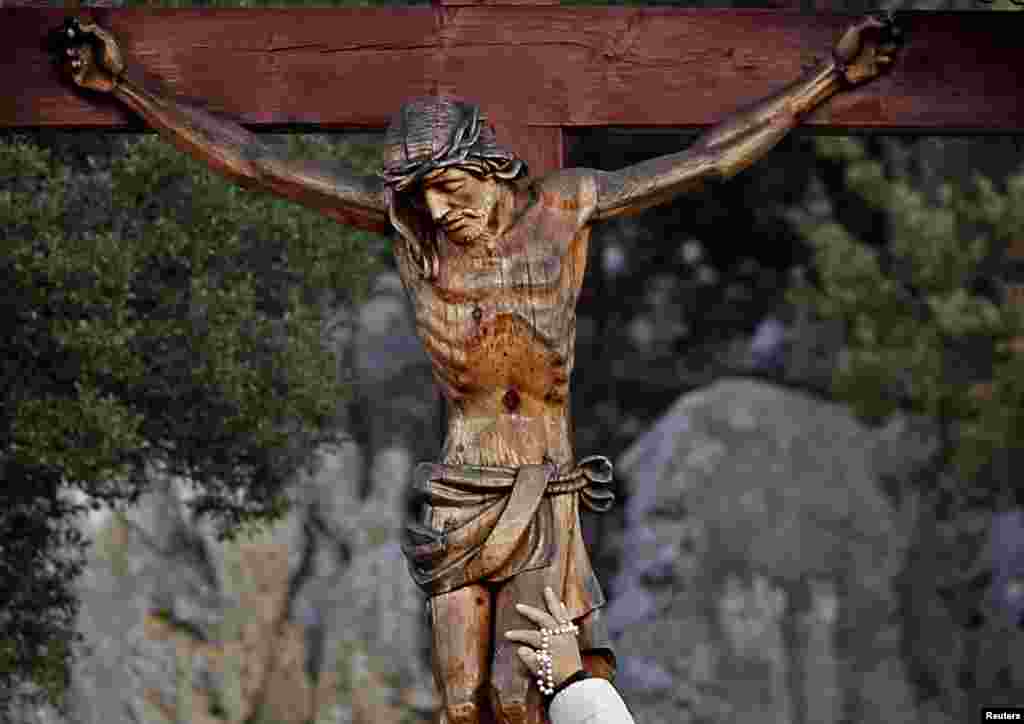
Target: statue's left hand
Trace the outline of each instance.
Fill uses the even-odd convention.
[[[894,21],[891,13],[880,13],[866,16],[847,29],[833,51],[834,60],[848,85],[859,85],[870,81],[887,71],[893,63],[897,52],[902,43],[902,33]]]
[[[49,49],[54,60],[61,68],[64,74],[80,87],[102,92],[112,92],[124,72],[125,66],[119,44],[112,34],[89,20],[81,20],[70,16],[61,27],[51,31],[49,35]]]

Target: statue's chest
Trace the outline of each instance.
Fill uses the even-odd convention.
[[[555,345],[568,333],[567,322],[573,314],[575,296],[566,275],[565,259],[556,253],[502,256],[465,260],[458,264],[441,264],[440,273],[434,283],[421,289],[418,295],[417,320],[421,334],[442,347],[456,345],[465,350],[494,348],[493,353],[508,354],[512,347],[519,349]]]
[[[471,249],[466,252],[443,255],[434,288],[437,294],[456,303],[464,298],[505,296],[529,303],[532,293],[540,295],[572,281],[565,268],[574,236],[578,231],[570,216],[535,202],[504,235],[484,248]]]
[[[534,307],[553,303],[552,294],[564,285],[564,258],[553,249],[543,248],[509,254],[497,254],[457,259],[442,259],[438,276],[430,286],[430,295],[437,303],[458,306],[485,303]]]
[[[493,322],[508,318],[504,328],[514,320],[514,328],[522,335],[539,335],[550,340],[566,335],[573,317],[586,257],[586,230],[581,230],[568,215],[536,204],[490,248],[464,253],[442,254],[437,277],[430,280],[418,279],[413,286],[413,298],[421,333],[443,337],[450,343],[477,337]]]

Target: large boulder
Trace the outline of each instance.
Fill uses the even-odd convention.
[[[881,489],[876,463],[879,435],[856,422],[846,408],[770,384],[746,379],[726,379],[683,397],[622,456],[617,468],[629,483],[621,557],[631,563],[612,582],[608,621],[621,649],[623,689],[639,720],[647,724],[708,720],[736,722],[915,722],[914,706],[901,664],[893,582],[903,567],[912,513],[895,508]]]

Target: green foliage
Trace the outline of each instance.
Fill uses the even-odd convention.
[[[367,250],[383,242],[283,200],[230,185],[152,134],[131,142],[110,167],[109,213],[91,225],[81,220],[96,202],[79,192],[74,173],[24,136],[0,140],[0,276],[6,296],[4,387],[0,402],[0,463],[5,477],[0,500],[0,539],[4,562],[0,575],[0,640],[5,642],[0,690],[14,678],[33,679],[51,693],[58,680],[52,662],[68,653],[75,607],[69,585],[80,568],[82,541],[74,537],[74,512],[63,493],[74,488],[115,506],[134,502],[155,469],[192,480],[198,493],[191,505],[219,522],[223,537],[231,537],[242,522],[275,520],[288,509],[281,489],[316,444],[332,435],[336,411],[347,395],[329,337],[330,311],[361,298],[377,261]],[[289,155],[319,158],[336,157],[340,150],[323,138],[287,137]],[[366,171],[379,160],[366,146],[344,145],[339,149]]]
[[[32,681],[44,697],[59,707],[63,707],[65,694],[68,684],[68,673],[66,662],[70,656],[70,636],[54,636],[47,641],[32,662],[31,675]],[[17,643],[10,639],[0,641],[0,672],[14,671],[20,664]]]
[[[880,162],[868,156],[861,141],[849,137],[816,139],[822,157],[845,164],[846,187],[857,194],[889,221],[887,245],[874,248],[831,219],[802,222],[801,231],[813,246],[819,284],[793,290],[791,300],[811,306],[822,317],[842,320],[848,328],[849,359],[834,377],[834,392],[868,419],[881,420],[900,406],[940,421],[948,433],[946,453],[964,479],[972,479],[1000,451],[1024,447],[1024,355],[1011,353],[1010,342],[1024,333],[1021,311],[1000,289],[992,290],[991,270],[1000,266],[1007,245],[1024,237],[1024,171],[1008,179],[1006,193],[999,192],[988,178],[977,176],[965,187],[944,185],[932,201],[903,178],[888,176]],[[977,394],[989,384],[991,395]]]
[[[70,521],[77,509],[56,495],[58,481],[41,471],[20,469],[13,462],[4,466],[5,480],[0,490],[0,712],[20,693],[31,703],[45,696],[58,707],[62,706],[69,675],[67,664],[72,646],[81,639],[74,629],[77,601],[67,584],[81,572],[83,540]],[[23,693],[11,685],[15,682],[31,682],[32,687]],[[23,476],[23,487],[16,487],[12,482],[14,475]]]

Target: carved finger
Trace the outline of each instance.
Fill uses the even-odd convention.
[[[880,44],[878,51],[879,55],[889,57],[894,57],[900,50],[900,45],[895,43]]]
[[[859,24],[851,27],[845,32],[836,45],[834,51],[837,56],[844,62],[851,62],[856,56],[860,48],[861,43],[859,33]]]
[[[864,29],[872,28],[879,29],[885,27],[885,22],[873,15],[867,15],[861,22],[859,28]]]
[[[884,26],[878,19],[870,15],[866,15],[854,22],[849,28],[843,40],[847,40],[847,36],[853,36],[858,44],[868,34],[876,31],[880,29]]]
[[[892,64],[896,59],[899,53],[899,48],[885,46],[880,48],[877,54],[876,59],[878,64],[887,66]]]
[[[895,27],[894,13],[890,10],[881,10],[869,14],[864,17],[864,23],[863,27],[877,28],[879,29]]]
[[[69,48],[67,51],[68,58],[66,63],[66,67],[69,73],[76,82],[81,80],[81,78],[84,74],[85,66],[85,62],[81,54],[77,48]]]
[[[91,19],[79,20],[81,19],[76,19],[77,26],[79,31],[85,33],[97,33],[98,30],[102,32],[98,25],[96,25]]]
[[[92,61],[91,50],[86,45],[76,49],[71,64],[74,80],[78,82],[82,81]]]
[[[98,26],[94,26],[94,34],[103,42],[103,63],[107,70],[116,75],[122,74],[124,68],[124,63],[121,54],[120,47],[113,35]]]

